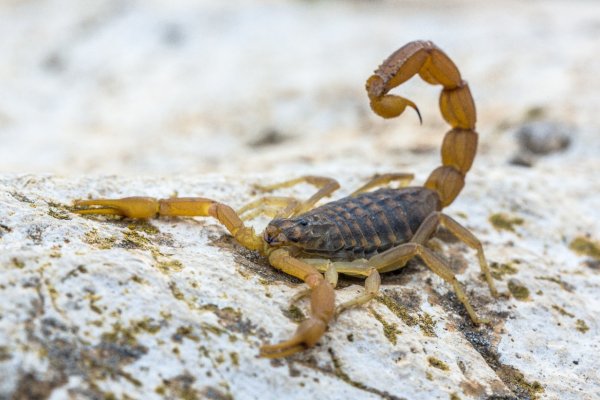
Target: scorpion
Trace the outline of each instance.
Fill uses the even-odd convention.
[[[421,121],[419,109],[412,101],[388,92],[417,74],[428,83],[443,86],[439,101],[442,117],[451,127],[443,139],[441,150],[442,165],[432,171],[423,186],[409,186],[413,174],[393,173],[378,175],[347,197],[314,208],[318,201],[329,196],[341,186],[335,179],[317,176],[306,176],[261,188],[266,192],[303,183],[316,186],[316,193],[303,202],[291,197],[265,196],[244,206],[236,212],[232,207],[211,199],[198,197],[158,199],[147,197],[130,197],[115,199],[75,200],[75,212],[79,214],[104,214],[143,219],[162,216],[177,217],[209,216],[217,219],[241,246],[259,253],[266,258],[271,266],[303,281],[308,287],[292,297],[292,303],[306,296],[310,296],[310,314],[299,326],[291,338],[276,344],[262,345],[259,355],[268,358],[286,357],[315,345],[324,334],[330,322],[344,310],[367,303],[378,295],[381,282],[380,274],[402,268],[412,258],[419,257],[427,267],[451,286],[474,324],[488,322],[478,317],[447,261],[425,246],[439,226],[443,226],[462,242],[476,251],[479,265],[492,295],[498,295],[491,276],[481,243],[472,233],[441,210],[451,204],[463,188],[466,174],[472,166],[478,143],[475,104],[468,85],[451,59],[431,41],[412,41],[391,54],[365,82],[371,109],[382,118],[398,117],[408,107],[415,109]],[[363,293],[336,307],[334,289],[337,283],[338,273],[365,278]],[[244,221],[263,214],[273,218],[262,234],[257,234],[253,228],[245,225]],[[390,188],[392,182],[399,183],[399,188]]]

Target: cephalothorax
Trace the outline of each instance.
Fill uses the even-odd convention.
[[[220,221],[240,244],[267,257],[272,266],[305,282],[310,288],[293,297],[293,301],[310,294],[311,310],[309,318],[302,322],[292,338],[279,344],[261,346],[260,355],[266,357],[285,357],[317,343],[335,314],[354,306],[366,303],[378,294],[381,273],[401,268],[416,255],[434,272],[451,285],[474,323],[483,322],[475,313],[454,274],[445,261],[424,245],[441,224],[470,247],[476,250],[479,263],[492,295],[497,295],[480,242],[475,236],[453,219],[440,212],[452,203],[464,185],[464,178],[472,163],[477,149],[476,116],[474,103],[467,84],[450,58],[430,41],[414,41],[391,54],[367,81],[366,86],[372,111],[385,118],[398,117],[407,106],[420,111],[412,101],[387,92],[417,74],[429,84],[440,84],[443,88],[439,101],[442,116],[452,127],[442,142],[442,165],[432,172],[423,187],[381,188],[375,191],[369,191],[397,180],[405,185],[413,179],[411,174],[386,174],[377,176],[346,198],[314,208],[317,202],[339,188],[339,184],[331,178],[307,176],[262,188],[267,191],[302,183],[314,184],[320,190],[304,202],[293,198],[268,196],[251,203],[236,212],[229,206],[207,198],[181,198],[159,199],[140,197],[113,199],[79,200],[75,202],[78,214],[111,214],[134,218],[150,218],[160,216],[211,216]],[[334,291],[338,273],[366,277],[364,294],[336,307]],[[261,236],[241,221],[260,214],[274,217]]]

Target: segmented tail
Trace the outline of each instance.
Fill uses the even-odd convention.
[[[445,136],[441,147],[442,165],[431,172],[424,186],[437,192],[444,208],[453,202],[463,188],[466,174],[471,167],[477,150],[478,135],[475,130],[476,114],[474,102],[467,83],[462,80],[459,70],[446,54],[430,41],[414,41],[405,45],[388,57],[367,81],[366,88],[373,111],[384,118],[392,118],[400,115],[407,106],[414,108],[421,117],[417,107],[412,101],[396,95],[389,95],[388,92],[418,73],[421,78],[430,84],[443,86],[439,101],[442,117],[453,127]]]

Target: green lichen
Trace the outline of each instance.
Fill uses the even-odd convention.
[[[600,244],[597,243],[585,237],[577,237],[569,244],[569,248],[578,254],[588,256],[597,260],[600,260]]]
[[[139,284],[146,284],[147,282],[147,281],[138,275],[133,275],[131,278],[132,281]]]
[[[88,272],[86,267],[83,265],[78,265],[78,266],[67,273],[63,279],[63,281],[64,281],[72,277],[76,277],[80,275],[80,274],[84,274]]]
[[[235,367],[239,366],[239,356],[238,354],[234,352],[230,352],[230,357],[232,365],[237,366]]]
[[[450,369],[448,365],[442,361],[432,356],[431,356],[427,358],[429,365],[435,368],[445,371],[449,371]]]
[[[198,390],[193,387],[196,378],[187,373],[168,379],[163,379],[163,383],[155,388],[154,392],[164,398],[185,400],[212,399],[216,399],[229,398],[227,394],[219,392],[216,397],[210,396],[206,396]]]
[[[495,229],[500,230],[504,230],[512,232],[515,232],[515,226],[520,225],[524,223],[523,219],[519,217],[512,217],[504,213],[496,213],[491,215],[490,215],[489,219],[490,223],[494,226]]]
[[[134,377],[129,373],[122,370],[121,370],[119,374],[120,376],[124,378],[132,384],[137,387],[141,387],[142,385],[141,381],[140,381]]]
[[[63,220],[69,220],[72,218],[72,214],[73,208],[60,203],[48,202],[49,209],[48,211],[48,215],[56,219]]]
[[[121,246],[128,248],[134,248],[146,250],[150,250],[152,248],[152,244],[150,240],[145,236],[139,233],[138,231],[130,229],[130,230],[123,232],[124,240]]]
[[[427,336],[432,337],[436,337],[436,335],[434,329],[436,325],[436,323],[432,318],[427,312],[424,312],[422,316],[419,319],[419,327],[424,335]]]
[[[58,258],[62,257],[62,255],[61,250],[60,252],[61,246],[59,245],[55,245],[50,249],[49,256],[51,258]]]
[[[389,296],[384,294],[376,298],[377,301],[383,304],[393,313],[404,322],[407,326],[413,326],[417,325],[418,321],[415,317],[411,315],[406,307],[396,302]]]
[[[172,337],[173,340],[177,342],[181,342],[183,338],[186,338],[195,342],[199,342],[200,340],[199,336],[195,334],[192,327],[190,326],[182,326],[178,327],[175,333]]]
[[[513,265],[512,263],[503,263],[491,262],[490,264],[491,274],[494,279],[499,280],[503,279],[505,275],[512,275],[517,273],[518,271]]]
[[[526,380],[523,374],[519,371],[513,368],[505,368],[506,373],[502,372],[503,380],[507,379],[514,387],[518,388],[517,394],[518,398],[528,398],[534,400],[539,399],[539,395],[544,392],[543,386],[537,381],[530,382]]]
[[[149,221],[145,220],[135,220],[128,225],[128,229],[132,231],[144,232],[145,233],[149,235],[155,235],[159,233],[160,233],[160,231],[156,226],[152,225]]]
[[[582,333],[585,333],[590,329],[584,320],[580,319],[577,319],[576,324],[576,329]]]
[[[89,306],[92,311],[98,314],[102,314],[102,309],[95,303],[100,300],[101,300],[102,297],[98,295],[92,294],[88,294],[85,296],[89,302]]]
[[[33,205],[34,201],[30,199],[26,196],[18,192],[9,192],[10,195],[18,201],[28,203]]]
[[[169,285],[169,287],[173,296],[178,300],[183,301],[185,300],[185,296],[184,295],[177,286],[174,282],[170,282]]]
[[[136,336],[136,330],[129,328],[124,328],[118,321],[112,325],[112,331],[108,332],[104,332],[101,336],[101,340],[108,342],[120,344],[124,344],[131,347],[139,346]]]
[[[291,320],[298,323],[307,318],[300,308],[293,304],[291,304],[288,310],[284,310],[284,315]]]
[[[213,334],[217,336],[220,336],[227,333],[224,329],[217,327],[217,326],[206,323],[202,323],[200,326],[204,332],[208,332]]]
[[[559,277],[545,276],[536,276],[535,279],[547,281],[555,283],[559,285],[562,289],[566,291],[571,292],[574,290],[573,286],[564,281]]]
[[[11,262],[14,267],[15,268],[19,269],[23,269],[25,267],[25,263],[21,260],[16,257],[12,257],[14,258],[11,258]]]
[[[565,310],[564,308],[557,305],[552,305],[552,308],[561,314],[561,315],[573,318],[575,317],[575,315]]]
[[[371,307],[370,311],[378,321],[382,324],[385,337],[394,345],[398,344],[397,343],[397,335],[402,333],[397,329],[397,325],[388,323],[383,317],[372,308]]]
[[[170,259],[164,255],[156,249],[151,249],[151,253],[154,259],[155,263],[155,267],[159,269],[163,273],[167,274],[171,272],[177,272],[183,270],[183,265],[179,260]]]
[[[396,302],[394,299],[387,295],[383,294],[375,299],[384,305],[407,325],[410,326],[418,326],[424,335],[432,337],[436,337],[434,329],[436,323],[429,314],[425,312],[420,317],[419,315],[415,316],[410,313],[406,307]]]
[[[149,236],[155,235],[161,232],[155,227],[155,226],[147,222],[140,221],[128,225],[128,230],[123,233],[124,239],[120,244],[121,247],[130,248],[135,248],[150,251],[151,254],[154,261],[154,266],[162,272],[166,274],[173,272],[177,272],[183,270],[183,265],[180,261],[171,259],[163,254],[152,241]]]
[[[138,321],[132,321],[131,324],[136,333],[142,331],[153,334],[157,333],[161,328],[161,324],[151,318],[148,317]]]
[[[456,215],[466,220],[467,218],[468,220],[468,215],[464,212],[460,211],[456,213]]]
[[[511,279],[508,283],[508,288],[511,293],[515,299],[522,301],[528,300],[530,295],[529,289],[522,283],[515,279]]]
[[[96,229],[92,229],[85,233],[83,240],[84,242],[100,249],[106,250],[111,248],[115,245],[116,241],[116,237],[110,236],[112,237],[101,237]]]
[[[9,350],[8,346],[0,346],[0,362],[10,360],[12,357],[12,355]]]

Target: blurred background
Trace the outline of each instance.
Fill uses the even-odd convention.
[[[429,86],[417,78],[396,91],[418,103],[425,120],[422,127],[412,111],[391,122],[371,115],[363,82],[386,57],[408,40],[430,39],[450,55],[471,87],[477,103],[482,153],[498,162],[530,163],[520,159],[516,135],[523,125],[538,120],[549,124],[551,132],[568,135],[580,149],[572,159],[598,156],[600,141],[598,110],[600,95],[600,1],[557,0],[553,1],[310,1],[240,0],[216,1],[181,0],[165,1],[101,0],[5,0],[0,3],[0,172],[21,173],[160,175],[219,173],[312,173],[352,169],[411,170],[411,160],[425,156],[437,159],[443,132],[447,130],[437,110],[438,87]]]

